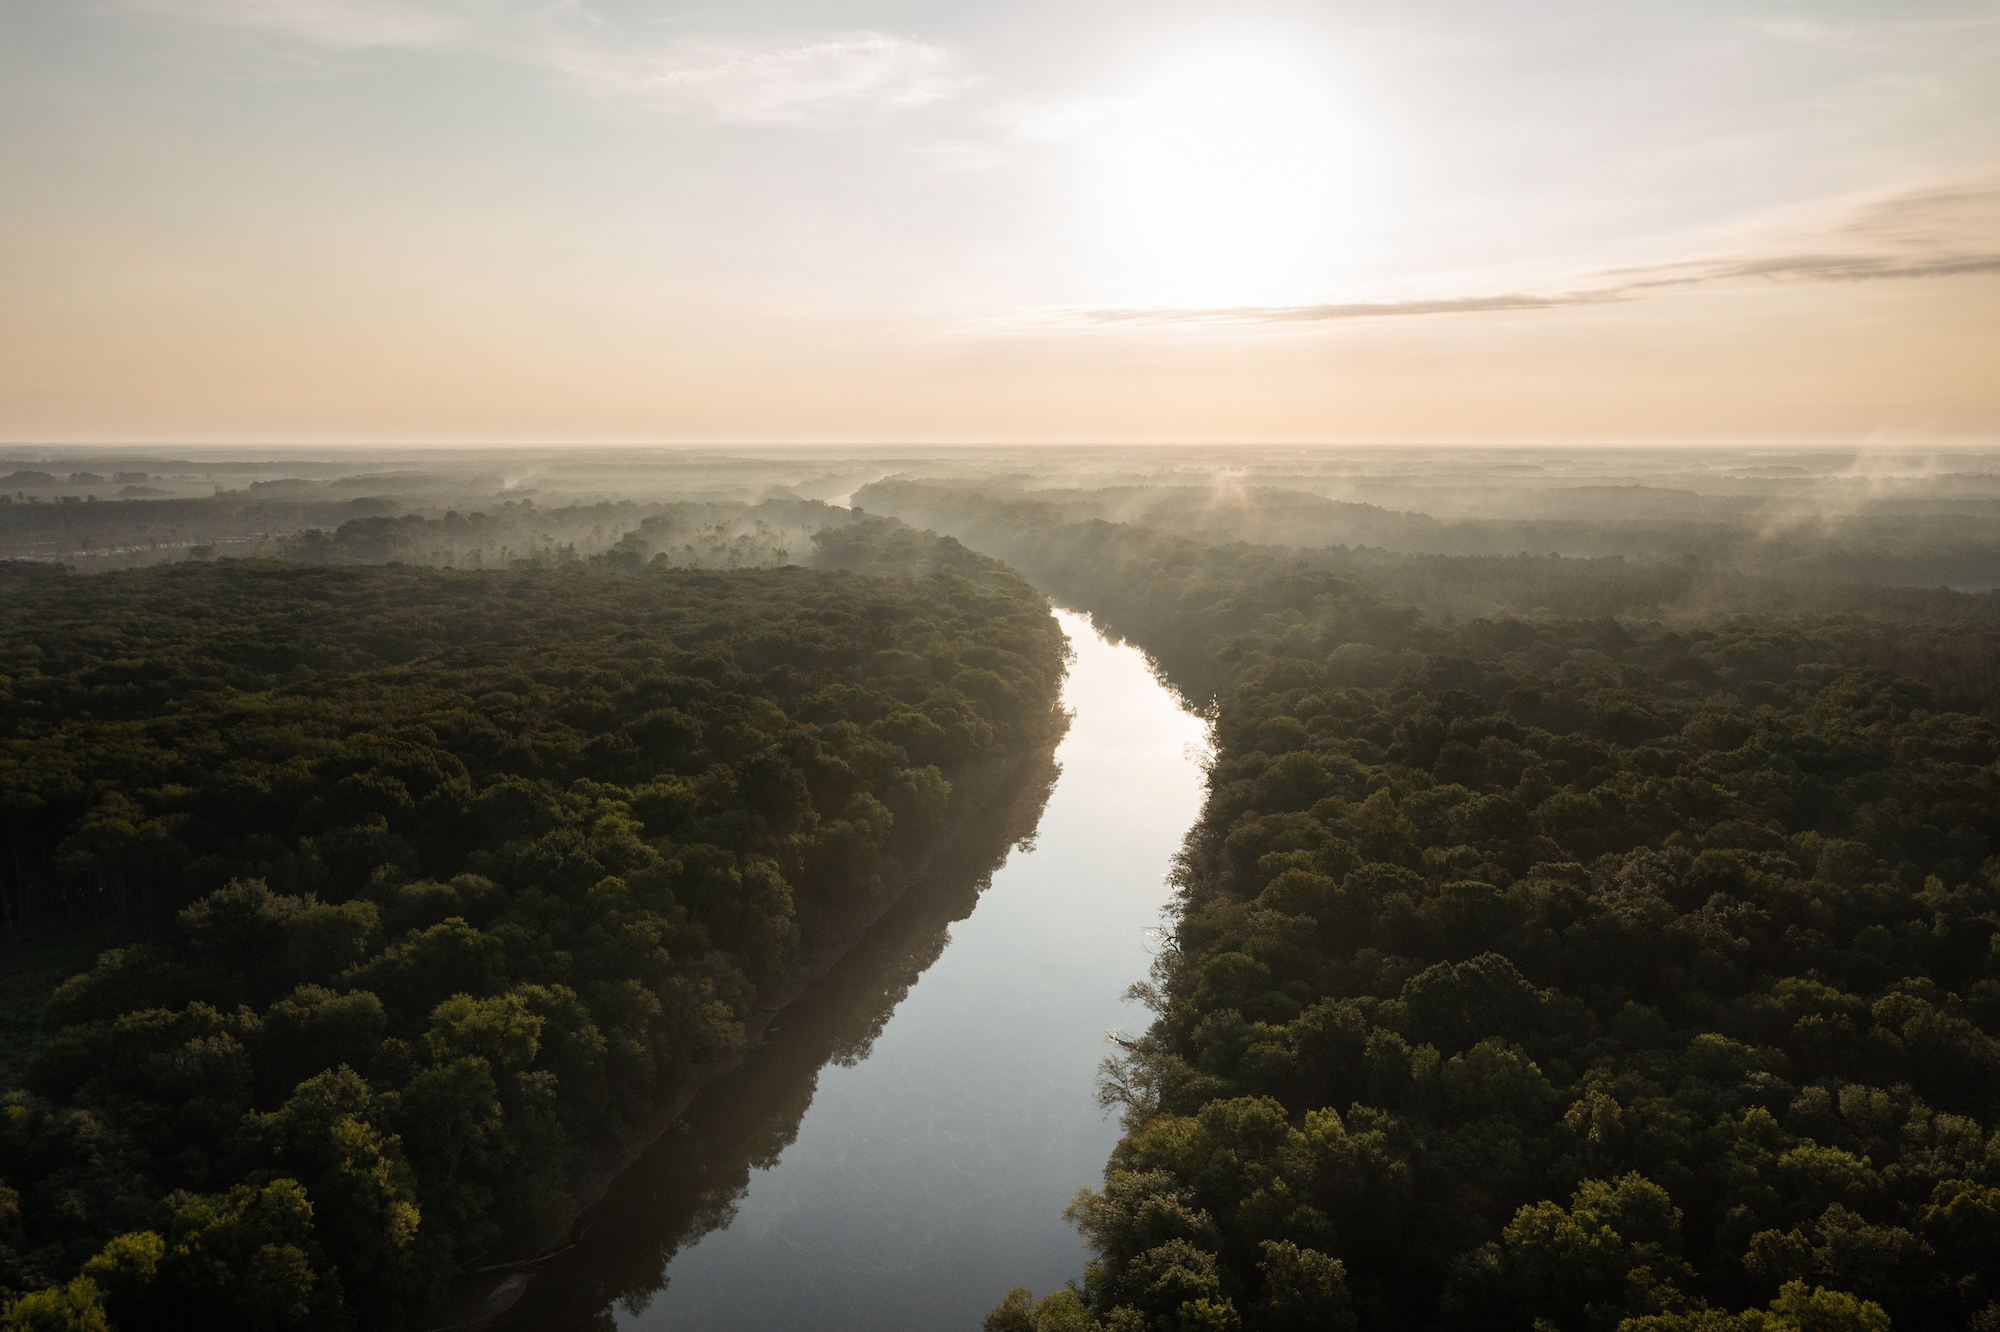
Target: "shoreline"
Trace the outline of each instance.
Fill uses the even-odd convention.
[[[552,1250],[455,1279],[430,1332],[504,1327],[540,1271],[536,1263],[576,1247],[587,1228],[588,1212],[606,1196],[614,1184],[671,1129],[706,1087],[735,1071],[760,1044],[767,1026],[811,985],[836,967],[883,917],[928,875],[935,862],[952,849],[965,829],[1012,792],[1035,758],[1047,759],[1068,732],[1066,712],[1053,736],[1034,748],[982,765],[967,776],[968,797],[953,821],[919,848],[917,857],[884,882],[884,892],[843,919],[827,941],[795,965],[779,988],[759,998],[745,1019],[744,1042],[720,1060],[677,1067],[663,1082],[664,1099],[655,1114],[636,1128],[625,1143],[572,1191],[578,1211],[567,1238]]]

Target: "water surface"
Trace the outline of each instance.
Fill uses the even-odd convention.
[[[1104,642],[1081,616],[1058,613],[1077,653],[1064,694],[1075,720],[1055,755],[963,833],[950,854],[838,966],[780,1015],[741,1069],[703,1091],[693,1108],[593,1209],[583,1245],[554,1268],[524,1310],[523,1326],[736,1332],[972,1328],[1014,1283],[1045,1292],[1080,1274],[1084,1255],[1060,1213],[1079,1186],[1097,1181],[1118,1131],[1093,1100],[1108,1027],[1142,1028],[1148,1016],[1121,995],[1150,965],[1148,929],[1158,924],[1169,860],[1199,809],[1201,773],[1190,755],[1204,729],[1153,676],[1137,650]]]

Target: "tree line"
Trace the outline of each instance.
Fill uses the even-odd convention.
[[[1303,549],[1235,541],[1220,545],[1189,537],[1181,524],[1169,530],[1095,518],[1076,520],[1070,506],[1058,500],[982,493],[976,486],[892,479],[861,488],[855,502],[958,537],[1011,562],[1053,596],[1098,598],[1112,618],[1109,627],[1142,642],[1204,698],[1218,687],[1205,657],[1208,638],[1250,628],[1271,596],[1288,606],[1303,606],[1320,586],[1365,585],[1379,594],[1375,615],[1423,615],[1436,626],[1493,617],[1613,616],[1686,629],[1712,620],[1777,628],[1805,616],[1837,660],[1921,677],[1954,706],[1977,711],[2000,703],[2000,592],[1968,593],[1942,588],[1776,579],[1688,561],[1542,555],[1450,555],[1340,546]]]
[[[17,581],[0,595],[0,867],[11,947],[90,917],[120,940],[47,998],[44,1033],[0,1103],[0,1268],[8,1326],[137,1329],[414,1327],[455,1271],[531,1252],[569,1228],[573,1186],[647,1118],[676,1069],[737,1047],[750,1006],[855,913],[880,902],[992,776],[1053,736],[1066,646],[1040,595],[993,560],[879,519],[821,532],[811,567],[690,572],[668,562],[478,572],[235,561]]]
[[[202,498],[124,500],[112,503],[0,504],[0,558],[52,560],[90,572],[227,556],[324,563],[397,563],[472,569],[598,561],[629,570],[663,552],[675,566],[722,568],[769,566],[810,558],[812,532],[848,521],[849,511],[814,501],[777,496],[754,504],[727,500],[614,500],[539,505],[532,496],[501,498],[470,484],[448,485],[443,478],[412,493],[364,495],[347,499],[310,484],[263,483]],[[398,477],[358,478],[392,484]]]
[[[1218,544],[1235,542],[1454,556],[1506,556],[1524,552],[1690,562],[1697,568],[1798,580],[1991,588],[2000,578],[2000,543],[1993,523],[1997,485],[1992,474],[1871,479],[1832,476],[1755,481],[1706,473],[1698,466],[1657,482],[1527,480],[1502,468],[1481,475],[1415,465],[1407,475],[1373,478],[1295,473],[1251,463],[1241,472],[1197,465],[1162,483],[1093,485],[1090,473],[1059,466],[953,483],[1018,498],[1029,485],[1036,502],[1058,505],[1072,524],[1094,519],[1130,523]],[[1360,500],[1361,496],[1460,514],[1449,520]],[[1340,501],[1318,492],[1327,488],[1354,496]]]

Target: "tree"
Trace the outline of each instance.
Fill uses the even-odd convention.
[[[0,1326],[15,1332],[113,1332],[96,1285],[86,1277],[77,1277],[66,1285],[33,1292],[8,1302],[0,1313]]]

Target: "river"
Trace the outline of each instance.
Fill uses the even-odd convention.
[[[777,1017],[742,1067],[712,1086],[586,1217],[580,1245],[551,1266],[524,1304],[517,1326],[566,1332],[612,1328],[720,1332],[973,1329],[1012,1284],[1044,1292],[1080,1275],[1085,1254],[1060,1214],[1079,1186],[1096,1183],[1119,1131],[1093,1099],[1108,1028],[1142,1030],[1150,1016],[1122,993],[1147,974],[1171,856],[1200,809],[1203,724],[1155,679],[1137,649],[1104,641],[1082,616],[1057,612],[1076,652],[1063,696],[1075,719],[1057,750],[960,835],[952,851],[841,962]]]

